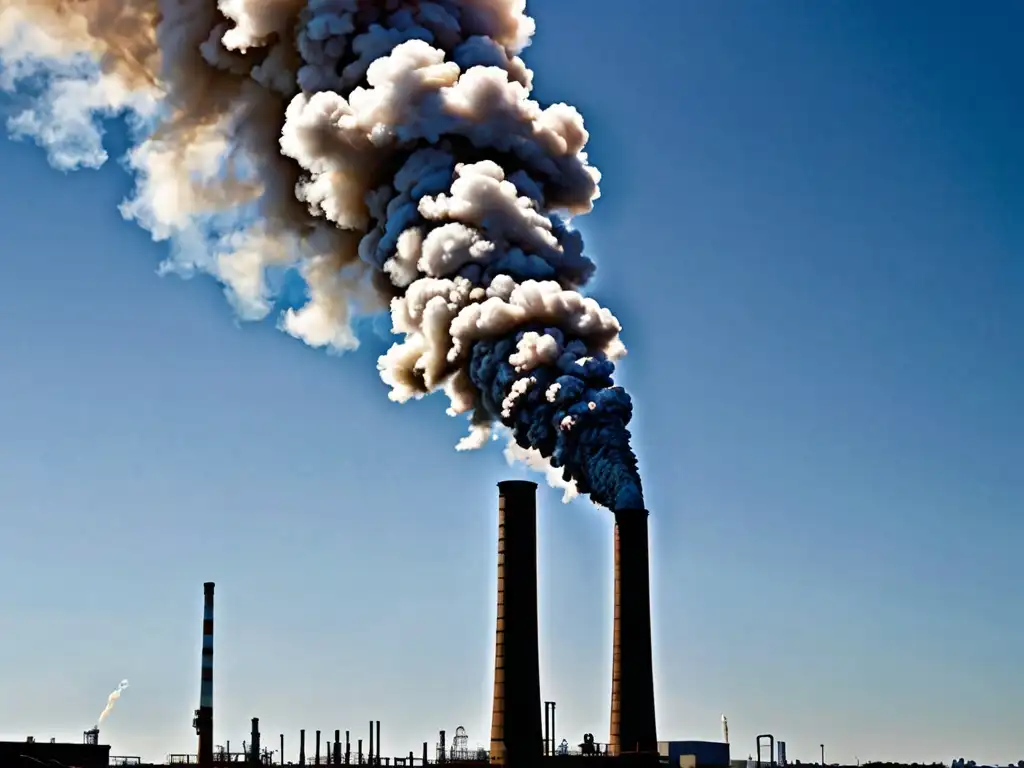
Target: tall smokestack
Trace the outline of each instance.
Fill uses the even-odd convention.
[[[205,582],[204,587],[204,604],[201,661],[201,677],[200,700],[194,723],[198,737],[198,753],[197,757],[199,768],[210,768],[213,763],[213,634],[214,582]]]
[[[528,481],[503,481],[499,485],[497,620],[496,625],[495,663],[490,755],[491,764],[516,768],[536,765],[543,753],[538,639],[536,483]]]
[[[653,679],[648,528],[648,511],[641,509],[628,509],[615,512],[613,666],[609,750],[614,755],[633,752],[656,752],[657,744]]]

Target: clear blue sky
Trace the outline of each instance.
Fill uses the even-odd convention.
[[[592,131],[592,159],[605,172],[602,201],[582,225],[600,272],[594,294],[618,312],[631,350],[620,377],[636,398],[635,438],[652,513],[658,723],[661,738],[718,738],[721,712],[729,715],[735,755],[745,757],[762,731],[788,741],[790,759],[814,759],[823,741],[830,760],[971,758],[1004,763],[1023,758],[1024,594],[1024,74],[1019,49],[1024,7],[1018,2],[744,2],[560,0],[532,5],[540,30],[528,57],[542,98],[579,104]],[[0,737],[81,738],[122,676],[133,683],[102,731],[115,753],[155,758],[196,748],[190,719],[198,701],[202,581],[217,581],[216,740],[240,746],[255,715],[269,743],[283,731],[294,754],[299,729],[348,729],[365,738],[369,718],[382,720],[385,754],[400,754],[463,724],[475,744],[488,739],[494,630],[496,480],[527,475],[506,465],[498,446],[467,456],[452,451],[466,424],[445,417],[443,396],[401,407],[389,402],[373,364],[385,342],[370,335],[359,352],[340,358],[318,353],[264,325],[239,327],[213,282],[155,275],[164,250],[116,212],[131,183],[116,162],[97,172],[58,173],[33,144],[0,142],[4,322],[0,326]],[[563,507],[556,491],[541,492],[541,649],[544,698],[557,700],[560,735],[607,737],[610,657],[610,519],[583,501]],[[123,153],[122,132],[111,123],[110,153]]]

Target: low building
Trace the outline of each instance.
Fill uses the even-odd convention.
[[[35,768],[41,764],[55,768],[108,768],[110,756],[110,746],[98,744],[93,732],[87,732],[87,739],[82,743],[61,743],[54,740],[46,741],[38,741],[31,737],[22,742],[0,742],[0,766],[15,768]]]
[[[658,744],[659,751],[662,761],[673,768],[728,768],[730,764],[730,755],[729,744],[725,742],[695,741],[663,741]]]

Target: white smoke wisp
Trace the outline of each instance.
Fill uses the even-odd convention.
[[[359,345],[352,325],[355,315],[391,308],[394,333],[402,337],[379,361],[380,374],[398,403],[443,390],[451,400],[450,415],[468,414],[471,432],[458,448],[478,448],[526,402],[527,384],[490,406],[469,375],[474,344],[528,330],[533,336],[512,355],[525,376],[534,365],[563,366],[566,373],[585,377],[594,356],[614,360],[626,353],[612,312],[579,293],[595,269],[569,219],[592,210],[601,175],[588,161],[583,117],[567,103],[542,106],[532,98],[533,75],[520,56],[536,29],[520,0],[0,0],[0,84],[19,108],[7,127],[15,137],[37,141],[58,169],[97,168],[108,158],[103,146],[104,119],[124,114],[135,142],[124,163],[135,174],[136,188],[120,211],[170,246],[161,273],[212,275],[242,320],[275,318],[279,329],[313,346],[341,352]],[[507,454],[562,481],[541,451],[517,447]],[[561,430],[572,429],[574,419],[561,419]],[[289,288],[302,283],[304,298]]]
[[[562,503],[568,503],[579,495],[578,489],[573,481],[564,479],[561,472],[552,466],[550,462],[536,449],[521,448],[511,436],[503,452],[507,462],[511,466],[517,463],[523,464],[532,470],[541,473],[550,487],[563,492]]]
[[[128,680],[124,678],[118,685],[114,691],[109,694],[107,703],[97,720],[97,725],[103,722],[113,709],[115,704],[122,694],[129,686]]]

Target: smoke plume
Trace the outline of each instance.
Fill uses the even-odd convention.
[[[8,123],[12,134],[38,141],[58,168],[97,167],[107,159],[102,142],[103,118],[124,113],[136,141],[126,160],[138,183],[121,210],[171,247],[162,271],[215,276],[241,317],[256,320],[274,314],[281,329],[313,346],[339,351],[356,347],[353,317],[389,307],[398,341],[377,363],[393,401],[404,402],[442,389],[450,400],[449,414],[469,417],[470,433],[457,448],[480,448],[499,424],[511,431],[510,455],[559,473],[558,483],[612,509],[643,507],[641,485],[627,429],[633,407],[627,394],[613,383],[614,362],[625,353],[616,316],[581,293],[595,269],[570,218],[591,211],[601,175],[587,160],[584,119],[567,103],[543,106],[531,98],[533,75],[519,56],[535,32],[523,0],[0,0],[0,85],[13,92],[20,109]],[[290,306],[281,292],[299,276],[305,282],[305,301]]]
[[[97,725],[103,722],[113,709],[116,702],[120,697],[124,690],[126,690],[129,686],[128,680],[126,679],[120,682],[115,690],[109,694],[106,706],[98,717]]]

